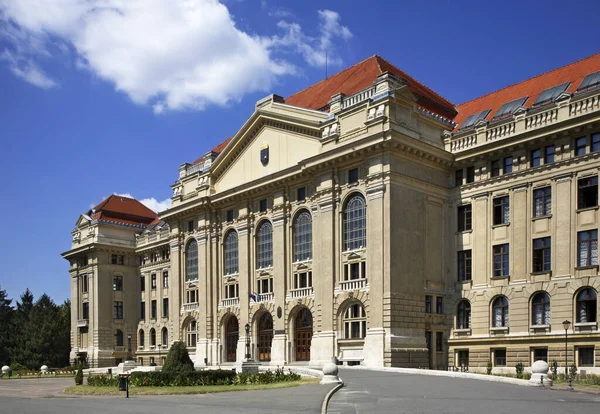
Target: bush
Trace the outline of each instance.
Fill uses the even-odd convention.
[[[234,383],[234,379],[236,375],[235,371],[225,370],[208,370],[204,371],[172,372],[158,371],[160,372],[134,372],[131,374],[130,381],[131,386],[193,386],[216,385],[230,385]]]
[[[268,370],[264,372],[256,374],[247,374],[239,373],[234,381],[234,385],[257,384],[268,384],[282,382],[298,381],[302,378],[299,374],[293,373],[289,368],[287,375],[283,367],[279,367],[274,371]]]
[[[569,373],[572,378],[575,378],[577,375],[577,366],[574,364],[572,364],[569,368]]]
[[[524,366],[525,365],[521,362],[517,362],[516,366],[515,364],[516,374],[517,378],[523,378]]]
[[[189,356],[186,345],[183,342],[179,341],[173,343],[169,351],[162,368],[162,373],[181,373],[190,372],[194,371],[194,366],[192,361]]]
[[[11,363],[10,367],[9,367],[11,371],[15,372],[20,371],[28,371],[28,368],[25,366],[17,362],[12,362],[14,363]]]
[[[74,380],[76,385],[82,385],[83,383],[83,373],[81,364],[79,364],[77,370]]]
[[[92,386],[103,386],[118,387],[118,376],[113,377],[112,375],[101,374],[99,375],[93,375],[88,376],[87,381],[87,385]]]
[[[491,375],[492,373],[493,365],[491,361],[488,361],[488,362],[486,370],[488,375]]]

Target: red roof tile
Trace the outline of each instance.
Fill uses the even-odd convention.
[[[561,84],[567,82],[571,82],[566,92],[574,92],[578,87],[586,75],[600,70],[600,53],[559,68],[545,73],[524,81],[507,87],[456,106],[459,112],[454,120],[460,128],[461,123],[465,121],[468,116],[485,110],[492,109],[485,120],[491,120],[502,105],[517,99],[528,96],[529,97],[523,106],[527,107],[531,107],[538,97],[544,90]]]
[[[153,211],[145,206],[136,199],[116,195],[112,195],[93,208],[92,219],[95,215],[102,219],[106,219],[109,217],[120,220],[126,224],[140,223],[148,224],[157,218],[157,214]]]

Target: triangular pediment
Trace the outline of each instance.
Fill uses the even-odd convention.
[[[77,229],[78,228],[89,225],[91,223],[92,219],[92,218],[85,214],[81,214],[76,224]]]

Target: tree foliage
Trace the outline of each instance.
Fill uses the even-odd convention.
[[[168,353],[162,368],[162,372],[187,372],[194,371],[194,366],[192,361],[189,356],[186,345],[182,341],[178,341],[173,343]]]

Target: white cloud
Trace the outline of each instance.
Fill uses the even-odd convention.
[[[306,36],[297,24],[282,22],[277,26],[287,31],[283,37],[262,37],[246,33],[238,28],[225,5],[214,0],[0,0],[0,37],[7,38],[14,52],[5,51],[12,59],[4,58],[15,75],[44,88],[55,86],[56,82],[46,75],[34,58],[52,58],[48,50],[72,50],[67,56],[75,61],[75,67],[87,69],[96,76],[114,85],[115,89],[126,94],[136,104],[151,106],[156,113],[178,110],[202,110],[208,105],[224,105],[238,101],[246,94],[257,91],[270,92],[279,77],[297,73],[296,66],[276,56],[288,49],[299,51],[310,65],[322,67],[326,50],[333,56],[333,40],[347,40],[352,36],[350,30],[341,24],[340,14],[327,10],[319,11],[319,35],[315,37]],[[339,58],[332,57],[332,63],[339,62]]]
[[[157,213],[164,211],[171,207],[171,198],[164,199],[166,200],[159,201],[153,197],[149,198],[139,199],[138,201],[150,209]],[[121,193],[123,194],[114,193],[114,195],[136,199],[129,193]]]

